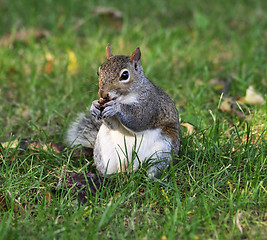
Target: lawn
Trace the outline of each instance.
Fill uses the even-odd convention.
[[[187,1],[183,0],[171,1],[116,1],[48,0],[38,1],[30,0],[12,1],[0,0],[0,143],[0,235],[0,239],[206,239],[264,239],[267,234],[267,167],[266,162],[267,94],[267,2],[263,0],[214,1],[210,0]],[[82,154],[74,157],[74,151],[56,152],[50,149],[21,149],[14,141],[24,139],[63,144],[68,126],[80,112],[84,112],[98,96],[97,68],[106,59],[105,48],[107,43],[111,43],[112,53],[128,55],[139,45],[142,53],[142,64],[147,77],[167,92],[174,101],[179,112],[181,127],[181,146],[178,163],[165,172],[160,179],[152,180],[146,176],[145,166],[136,172],[112,175],[109,183],[94,194],[87,192],[88,202],[83,205],[71,188],[64,188],[64,175],[73,172],[82,173],[95,172],[92,158]],[[63,176],[62,188],[56,186]]]

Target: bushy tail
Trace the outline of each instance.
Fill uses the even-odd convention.
[[[94,147],[94,145],[96,138],[97,134],[102,123],[101,121],[97,121],[97,120],[87,113],[80,113],[77,118],[70,126],[67,132],[66,141],[71,146],[79,145],[80,144],[85,147],[92,148]]]

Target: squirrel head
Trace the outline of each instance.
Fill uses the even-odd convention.
[[[98,94],[100,98],[106,98],[115,99],[122,96],[126,96],[131,93],[132,93],[135,88],[136,90],[136,86],[139,86],[142,80],[144,75],[142,67],[140,62],[141,56],[141,50],[137,47],[134,51],[131,56],[117,55],[116,56],[112,54],[109,43],[106,48],[107,61],[102,64],[99,68],[97,73],[99,77],[99,90]]]

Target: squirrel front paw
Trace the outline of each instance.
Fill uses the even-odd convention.
[[[99,100],[94,100],[92,103],[90,110],[92,116],[96,118],[98,120],[102,119],[102,115],[101,106],[98,101]]]
[[[105,104],[104,105],[104,109],[101,114],[103,119],[106,118],[114,116],[114,115],[120,111],[120,105],[116,100],[112,100],[110,101]]]

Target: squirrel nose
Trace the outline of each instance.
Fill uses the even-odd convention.
[[[107,98],[108,96],[108,92],[105,91],[101,89],[99,89],[98,94],[100,98]]]

